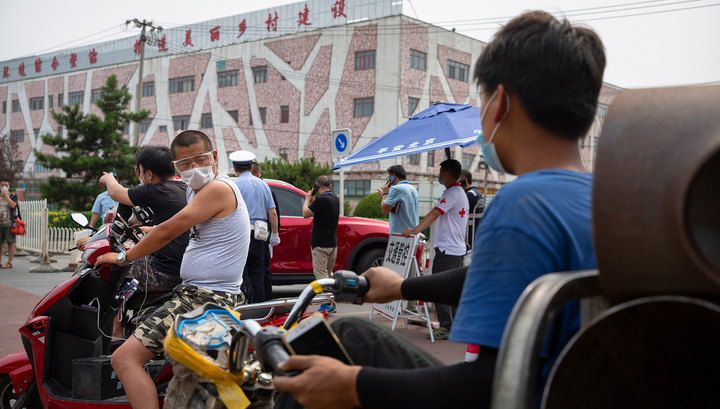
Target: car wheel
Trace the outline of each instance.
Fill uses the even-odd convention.
[[[361,274],[367,270],[372,267],[382,266],[385,253],[385,249],[381,248],[374,248],[366,251],[360,256],[355,264],[354,269],[357,274]]]

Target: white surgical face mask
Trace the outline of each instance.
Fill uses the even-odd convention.
[[[8,191],[10,189],[6,186],[2,186],[0,189],[0,190],[4,191]]]
[[[140,176],[140,186],[141,186],[145,185],[144,181],[146,176],[147,176],[147,172],[146,170],[145,174]]]
[[[185,184],[197,192],[199,190],[215,178],[215,175],[212,168],[212,164],[209,166],[199,167],[180,172],[181,178]]]

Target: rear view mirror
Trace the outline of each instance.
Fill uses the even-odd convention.
[[[74,222],[82,227],[87,227],[89,223],[89,222],[86,216],[81,213],[71,213],[71,218]]]

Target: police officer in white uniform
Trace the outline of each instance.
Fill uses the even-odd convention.
[[[280,244],[278,233],[278,219],[271,193],[269,186],[262,180],[252,175],[252,164],[256,156],[252,152],[240,150],[230,153],[229,158],[238,177],[235,182],[239,189],[248,209],[252,231],[248,255],[243,274],[243,293],[247,295],[248,303],[257,303],[266,301],[265,286],[265,281],[272,279],[265,276],[265,260],[267,248],[265,242],[269,238],[271,247]]]

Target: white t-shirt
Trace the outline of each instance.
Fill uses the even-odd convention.
[[[459,183],[458,183],[444,191],[435,208],[443,214],[437,219],[437,223],[435,231],[434,246],[449,255],[458,256],[462,256],[466,254],[466,246],[465,239],[467,226],[469,207],[469,203],[465,192]]]

